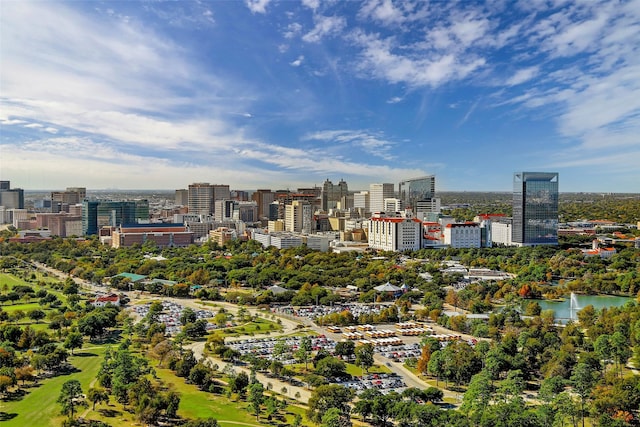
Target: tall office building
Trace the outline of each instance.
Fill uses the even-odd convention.
[[[189,190],[187,189],[178,189],[176,190],[175,191],[175,204],[177,205],[184,206],[188,206],[189,200]]]
[[[558,245],[558,173],[538,172],[518,172],[514,174],[512,243],[519,246]]]
[[[390,183],[376,183],[374,184],[370,184],[369,192],[370,204],[371,213],[384,212],[384,200],[386,199],[395,198],[394,184]]]
[[[312,229],[313,215],[312,205],[306,201],[296,200],[285,206],[285,230],[287,231],[294,232],[311,233]]]
[[[321,198],[322,199],[321,206],[321,210],[327,211],[330,209],[335,209],[342,199],[349,194],[348,189],[348,184],[342,178],[337,185],[334,185],[328,178],[323,184]]]
[[[24,190],[19,188],[10,188],[10,181],[0,181],[0,206],[3,206],[7,209],[24,209]]]
[[[84,200],[82,210],[82,226],[83,234],[88,235],[97,234],[100,228],[106,226],[120,226],[124,224],[131,224],[148,222],[149,218],[149,205],[148,200],[134,200],[122,201],[100,200]]]
[[[360,209],[364,212],[371,212],[370,205],[370,196],[368,191],[362,191],[354,194],[353,207],[355,209]]]
[[[212,215],[214,210],[213,186],[208,183],[193,183],[188,186],[188,206],[190,214],[201,215]]]
[[[270,219],[270,211],[269,207],[275,200],[275,193],[268,189],[259,189],[252,194],[251,199],[257,203],[258,209],[258,218],[269,217]]]
[[[399,184],[399,197],[402,201],[405,209],[412,209],[416,217],[423,219],[424,213],[431,212],[440,212],[440,199],[435,197],[435,175],[426,176],[402,181]]]

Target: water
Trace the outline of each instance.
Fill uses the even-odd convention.
[[[555,314],[555,318],[565,323],[570,319],[576,320],[578,312],[583,308],[591,304],[595,309],[599,309],[611,307],[619,307],[630,301],[634,301],[634,299],[629,297],[624,297],[600,295],[596,296],[586,295],[578,295],[572,293],[570,297],[560,302],[544,300],[537,300],[543,310],[553,310]]]

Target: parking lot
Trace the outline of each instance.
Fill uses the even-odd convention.
[[[174,335],[180,332],[182,328],[182,326],[179,319],[185,307],[176,303],[168,301],[162,301],[163,312],[159,315],[158,322],[166,324],[166,333],[169,335]],[[136,305],[131,308],[134,313],[141,318],[143,318],[148,314],[151,303],[148,304]],[[197,319],[206,319],[211,318],[215,315],[213,312],[205,310],[194,310]],[[215,329],[217,327],[212,323],[207,322],[207,330]]]

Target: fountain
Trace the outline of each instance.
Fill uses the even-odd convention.
[[[581,309],[578,305],[578,301],[576,295],[572,292],[570,295],[570,319],[573,320],[577,320],[577,311]]]

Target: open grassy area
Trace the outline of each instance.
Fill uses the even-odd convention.
[[[59,426],[64,418],[60,413],[60,406],[56,402],[63,383],[72,379],[79,380],[85,393],[98,373],[107,345],[97,346],[85,343],[85,348],[76,350],[76,355],[69,358],[70,363],[80,371],[73,373],[39,381],[38,385],[25,389],[26,393],[22,396],[14,395],[12,399],[0,401],[0,420],[7,420],[2,424],[7,427],[13,427],[36,426],[49,427]]]
[[[253,425],[262,423],[256,421],[254,416],[249,413],[246,409],[247,403],[243,401],[236,402],[221,395],[214,394],[201,391],[194,385],[186,384],[183,378],[177,377],[171,370],[165,369],[157,369],[157,376],[167,384],[170,384],[173,389],[181,394],[181,400],[178,415],[185,418],[205,418],[212,417],[218,419],[219,423],[224,426],[232,426],[238,423],[244,423]]]

